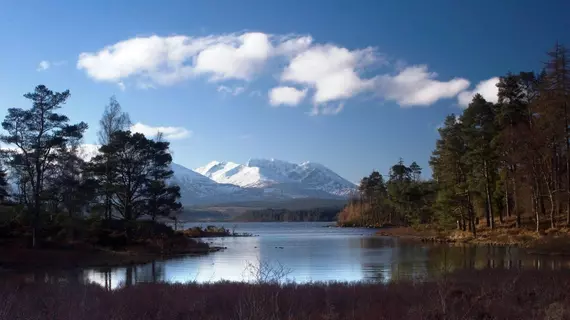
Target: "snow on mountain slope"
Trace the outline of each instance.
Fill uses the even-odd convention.
[[[170,180],[171,183],[176,184],[180,187],[181,198],[180,201],[184,204],[193,204],[225,202],[235,201],[243,197],[249,199],[255,195],[247,195],[247,190],[235,185],[218,183],[203,175],[185,167],[175,163],[171,163],[171,168],[173,175]],[[98,151],[99,145],[85,144],[81,146],[79,153],[84,160],[88,161],[99,153]]]
[[[197,168],[196,171],[217,182],[232,184],[246,188],[264,188],[266,193],[279,194],[285,197],[346,197],[355,191],[355,185],[321,164],[308,162],[297,164],[275,159],[251,159],[244,165],[228,162],[212,162],[203,167]]]
[[[321,164],[310,162],[299,164],[273,159],[251,159],[245,165],[231,162],[223,162],[213,161],[202,167],[192,170],[176,163],[170,164],[174,174],[169,181],[180,186],[181,197],[180,201],[185,205],[218,204],[229,202],[252,201],[262,200],[269,201],[302,198],[316,198],[329,199],[345,198],[355,191],[356,186]],[[99,146],[85,144],[80,147],[80,155],[87,161],[97,155]]]
[[[235,197],[230,196],[235,193],[240,193],[243,191],[241,187],[235,185],[218,183],[207,177],[199,173],[178,164],[172,162],[171,167],[174,173],[170,181],[180,186],[181,202],[184,203],[217,202],[235,201]]]

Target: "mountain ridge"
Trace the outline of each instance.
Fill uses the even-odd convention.
[[[253,158],[243,164],[227,161],[212,161],[205,165],[194,170],[174,162],[171,163],[172,176],[169,181],[180,186],[181,197],[180,201],[184,205],[205,205],[254,201],[277,202],[292,199],[314,198],[321,199],[346,199],[356,191],[356,185],[342,177],[324,165],[314,162],[306,161],[298,164],[273,158],[269,159]],[[83,145],[79,153],[87,161],[98,153],[97,145]]]
[[[319,163],[307,161],[298,164],[272,158],[268,159],[252,158],[244,165],[233,162],[221,161],[213,161],[204,166],[195,169],[193,170],[217,182],[234,184],[243,187],[268,187],[276,184],[291,183],[301,183],[309,185],[313,188],[334,194],[340,196],[347,196],[354,191],[356,185],[342,177],[327,167]]]

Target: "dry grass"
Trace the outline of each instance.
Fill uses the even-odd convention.
[[[484,226],[479,226],[477,230],[477,236],[475,239],[472,233],[467,231],[454,231],[449,233],[448,238],[453,241],[476,244],[495,245],[514,245],[527,246],[529,245],[541,237],[541,235],[533,231],[526,229],[520,229],[499,225],[494,229]]]
[[[496,270],[465,271],[438,281],[420,283],[402,282],[385,285],[368,283],[348,284],[292,284],[280,285],[276,283],[247,284],[243,283],[187,284],[145,284],[108,291],[94,285],[82,285],[78,283],[56,284],[26,284],[14,282],[0,283],[0,320],[35,319],[133,320],[190,319],[386,319],[570,319],[570,273],[559,271],[512,271]]]
[[[544,220],[541,225],[541,232],[536,233],[534,222],[527,218],[523,222],[523,228],[516,228],[514,217],[506,219],[503,223],[496,222],[496,227],[492,229],[486,226],[483,221],[477,227],[477,238],[470,231],[452,230],[445,231],[439,230],[434,226],[426,225],[422,225],[416,228],[408,227],[398,227],[382,229],[377,232],[378,235],[404,238],[427,242],[445,242],[469,244],[501,246],[520,246],[528,249],[530,253],[553,255],[570,255],[570,228],[566,227],[552,228],[548,228],[549,222]]]

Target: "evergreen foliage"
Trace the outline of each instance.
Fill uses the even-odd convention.
[[[540,231],[546,223],[549,228],[570,224],[570,66],[567,51],[562,45],[557,44],[548,54],[549,59],[539,74],[531,72],[510,73],[500,78],[498,85],[498,102],[487,101],[477,93],[461,115],[448,115],[439,131],[439,137],[429,162],[433,173],[433,180],[421,180],[421,168],[414,162],[408,166],[401,160],[391,168],[385,184],[381,174],[375,171],[369,176],[362,179],[358,195],[339,216],[339,223],[347,225],[377,225],[392,224],[405,225],[430,224],[439,228],[457,228],[470,231],[476,236],[480,218],[491,230],[498,223],[514,220],[516,227],[522,227],[524,222],[532,222],[536,231]]]
[[[29,221],[33,230],[32,245],[36,246],[39,232],[56,216],[64,215],[71,219],[93,218],[109,221],[119,218],[127,224],[147,215],[154,221],[158,217],[171,217],[181,209],[179,187],[166,182],[174,174],[170,169],[171,159],[169,144],[161,139],[152,140],[139,133],[126,131],[130,124],[129,115],[121,111],[120,105],[113,96],[100,122],[99,138],[101,145],[99,154],[86,163],[81,156],[81,145],[83,134],[88,126],[84,123],[70,124],[68,117],[57,112],[66,102],[70,96],[69,91],[53,92],[43,85],[38,85],[33,92],[23,95],[33,103],[31,109],[10,108],[2,124],[4,132],[0,139],[8,148],[2,150],[2,158],[8,169],[0,168],[0,200],[3,204],[11,197],[23,210],[25,216],[22,221]],[[13,194],[9,193],[8,178],[13,179],[17,187]]]

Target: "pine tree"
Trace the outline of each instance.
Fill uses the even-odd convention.
[[[437,196],[435,202],[435,207],[439,223],[445,226],[455,225],[460,226],[464,229],[470,229],[475,237],[476,233],[475,213],[473,207],[473,191],[469,188],[468,177],[470,173],[470,168],[466,161],[467,147],[465,141],[463,123],[453,114],[447,117],[442,128],[439,129],[440,139],[437,140],[436,147],[430,160],[434,179],[438,186]]]
[[[7,134],[0,137],[0,141],[17,148],[18,152],[12,153],[9,163],[13,166],[16,171],[22,174],[22,181],[27,185],[26,190],[30,191],[30,196],[25,198],[28,210],[33,216],[33,229],[32,246],[36,246],[36,237],[40,215],[42,211],[44,197],[45,175],[57,162],[59,155],[58,150],[65,149],[69,141],[75,139],[81,139],[83,132],[87,129],[87,125],[83,122],[73,125],[68,124],[69,120],[67,116],[54,112],[61,108],[70,95],[69,91],[59,92],[53,92],[43,85],[38,85],[34,92],[25,94],[24,97],[32,101],[32,108],[27,110],[16,108],[10,108],[2,124]]]
[[[167,180],[172,177],[173,173],[169,166],[173,160],[169,152],[169,143],[164,141],[160,132],[155,141],[151,144],[153,150],[152,165],[146,186],[146,202],[144,210],[146,214],[150,216],[154,222],[158,216],[169,217],[174,212],[180,210],[183,206],[177,201],[180,197],[180,188],[176,185],[168,185]]]
[[[493,104],[486,101],[481,95],[477,94],[471,103],[465,111],[461,118],[464,133],[466,149],[466,162],[470,167],[469,181],[472,189],[480,192],[483,196],[487,221],[487,225],[493,229],[495,225],[494,212],[492,197],[496,183],[497,175],[495,170],[498,158],[495,144],[494,143],[497,132],[495,117],[495,108]]]
[[[180,208],[180,204],[176,201],[179,197],[179,188],[173,185],[168,186],[165,181],[173,174],[169,168],[172,158],[168,151],[169,143],[160,141],[149,140],[143,134],[126,131],[118,131],[113,134],[109,144],[103,145],[100,149],[101,154],[92,159],[91,169],[94,175],[99,181],[106,180],[110,176],[110,182],[112,193],[111,202],[114,208],[125,221],[134,221],[145,213],[155,217],[159,215],[165,215]]]
[[[507,215],[514,214],[516,217],[516,227],[521,228],[521,212],[519,204],[519,193],[520,185],[519,181],[524,180],[520,175],[525,173],[524,160],[528,153],[519,151],[528,149],[528,140],[530,127],[528,121],[529,107],[536,97],[536,76],[530,72],[522,72],[517,75],[509,74],[501,78],[497,86],[499,90],[498,94],[497,115],[496,119],[497,125],[500,129],[497,137],[498,149],[497,147],[500,164],[500,169],[504,172],[503,176],[505,192],[505,203],[507,211]]]

